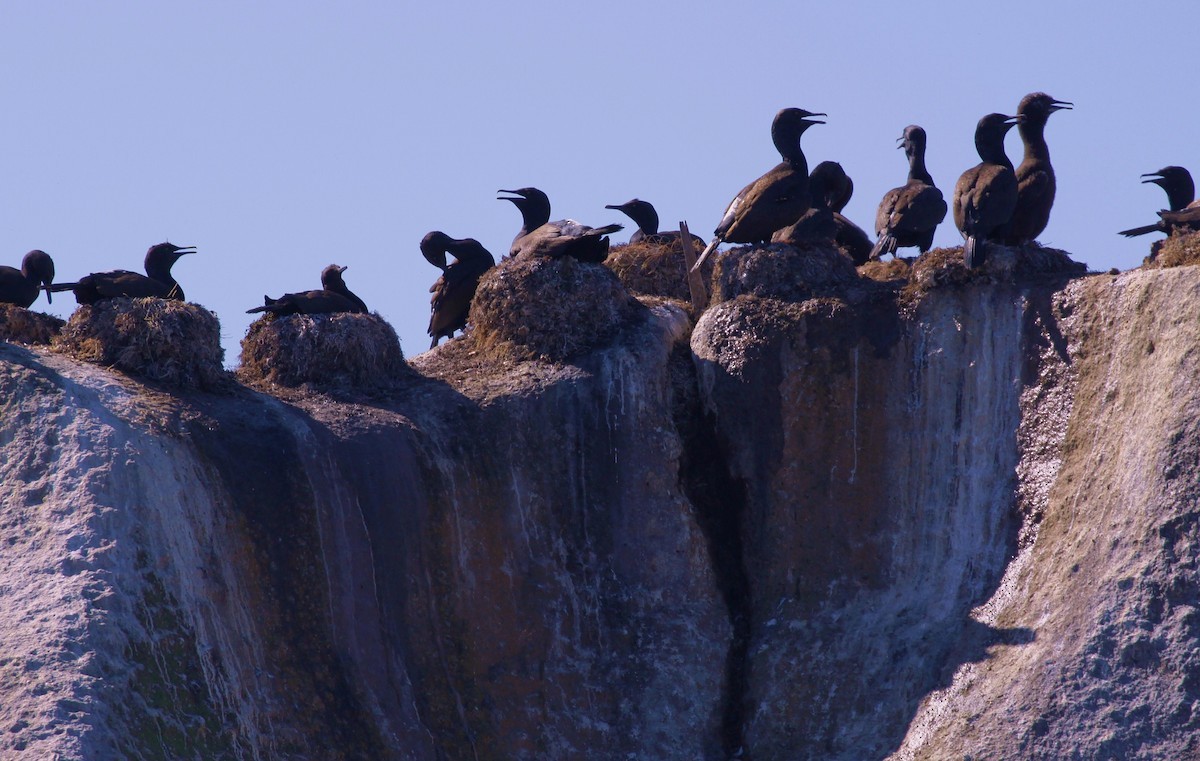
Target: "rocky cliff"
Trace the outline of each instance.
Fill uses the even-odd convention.
[[[1186,267],[1083,277],[1023,272],[926,284],[920,292],[867,282],[763,293],[746,268],[697,322],[671,301],[632,311],[605,345],[563,362],[497,354],[460,339],[414,360],[414,375],[368,395],[227,385],[210,391],[171,389],[36,348],[0,345],[0,755],[36,758],[545,759],[1103,759],[1200,758],[1200,383],[1200,268]]]

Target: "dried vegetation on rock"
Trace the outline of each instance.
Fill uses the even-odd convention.
[[[26,344],[49,344],[60,331],[65,323],[62,319],[54,316],[29,310],[13,304],[0,304],[0,340]]]
[[[726,251],[717,258],[711,300],[714,304],[743,295],[797,302],[818,296],[837,293],[861,280],[852,262],[835,248],[823,246],[797,247],[787,244],[771,244],[767,246],[746,246]]]
[[[640,242],[612,247],[604,264],[615,273],[625,287],[632,293],[671,298],[686,302],[691,299],[681,242],[662,244]],[[700,268],[705,283],[711,282],[713,267],[712,257]],[[699,247],[704,243],[698,239],[693,239]],[[697,248],[694,255],[699,255],[701,249]]]
[[[1200,232],[1182,232],[1170,236],[1152,244],[1150,256],[1145,260],[1144,265],[1150,268],[1165,268],[1192,265],[1200,263]]]

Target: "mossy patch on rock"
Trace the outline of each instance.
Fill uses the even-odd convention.
[[[61,318],[39,312],[35,312],[13,304],[0,304],[0,340],[26,344],[49,344],[60,331],[65,323]]]
[[[395,330],[377,314],[333,313],[312,315],[298,314],[279,317],[267,315],[252,323],[241,343],[240,366],[236,372],[240,381],[252,385],[276,385],[290,387],[309,385],[320,391],[372,391],[384,389],[414,374],[405,361]]]
[[[632,293],[671,298],[686,302],[690,301],[690,291],[681,243],[677,241],[667,244],[641,242],[611,247],[604,264],[614,272],[626,288]],[[711,257],[701,268],[704,283],[711,282],[714,261]],[[699,256],[704,242],[695,237],[695,256]]]
[[[469,322],[473,325],[472,337],[478,350],[498,358],[539,359],[561,362],[606,345],[626,326],[645,317],[648,310],[630,294],[611,270],[600,264],[581,263],[570,257],[557,259],[533,258],[506,259],[482,277],[472,304]]]
[[[1154,243],[1151,248],[1151,255],[1145,260],[1144,265],[1149,268],[1164,268],[1193,265],[1200,263],[1200,232],[1180,232]]]
[[[831,246],[796,246],[788,244],[775,243],[767,246],[747,246],[729,250],[718,256],[713,279],[712,303],[730,300],[742,294],[793,302],[804,301],[813,297],[839,293],[860,279],[851,260]]]
[[[52,349],[79,360],[115,368],[123,372],[167,385],[189,390],[220,388],[229,382],[224,370],[219,321],[213,312],[191,303],[153,298],[114,298],[78,308],[52,343]]]

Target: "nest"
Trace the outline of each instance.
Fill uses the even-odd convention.
[[[311,315],[297,314],[280,317],[268,314],[252,323],[241,343],[240,366],[237,371],[238,379],[250,385],[309,386],[320,391],[375,391],[388,388],[414,373],[405,361],[398,338],[393,328],[377,314],[333,313]]]
[[[857,270],[860,276],[880,283],[898,283],[907,282],[911,274],[913,260],[896,257],[888,261],[874,260],[859,266]]]
[[[115,368],[125,373],[183,389],[214,389],[226,384],[228,379],[223,369],[223,350],[220,345],[220,325],[215,314],[195,304],[154,298],[116,298],[78,307],[51,345],[53,349],[79,360]]]
[[[58,335],[65,323],[59,317],[32,311],[16,305],[0,303],[0,340],[25,344],[50,344],[53,338]]]
[[[909,283],[904,290],[905,299],[910,301],[935,288],[950,286],[961,286],[978,282],[1013,282],[1043,279],[1047,277],[1078,276],[1086,273],[1086,265],[1074,261],[1067,252],[1033,243],[1015,247],[989,242],[983,266],[968,270],[963,261],[962,247],[932,249],[921,256],[913,263]]]
[[[1178,232],[1152,244],[1150,257],[1145,260],[1144,265],[1150,268],[1163,268],[1192,265],[1200,263],[1200,232]]]
[[[774,243],[764,247],[747,246],[730,250],[719,255],[714,278],[712,303],[729,300],[743,294],[792,302],[798,302],[819,296],[840,294],[848,286],[860,281],[852,261],[835,248],[828,245],[797,245]]]
[[[560,362],[590,351],[608,343],[626,326],[645,318],[648,309],[629,294],[616,275],[604,265],[581,263],[569,256],[556,259],[534,258],[508,258],[482,277],[471,306],[470,318],[477,349],[492,356],[522,359],[543,359]]]
[[[675,241],[668,244],[641,242],[611,247],[605,265],[613,271],[628,290],[633,293],[670,298],[686,302],[690,302],[690,290],[681,242]],[[710,282],[713,270],[713,259],[711,256],[700,269],[705,283]],[[696,237],[694,253],[697,258],[703,249],[703,242]]]

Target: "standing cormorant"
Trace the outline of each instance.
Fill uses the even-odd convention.
[[[90,274],[73,283],[56,284],[50,288],[55,292],[72,290],[79,304],[92,304],[102,300],[122,297],[135,298],[152,297],[185,301],[184,292],[171,273],[172,266],[183,255],[197,253],[194,246],[179,246],[165,242],[149,247],[144,261],[145,275],[123,270],[119,270]]]
[[[852,181],[839,163],[831,161],[822,161],[811,171],[809,181],[810,199],[814,207],[819,199],[830,209],[836,229],[834,240],[837,246],[853,260],[856,266],[865,264],[874,245],[868,235],[857,225],[840,213],[852,198],[854,186]],[[812,184],[815,178],[820,178],[824,187],[823,200],[818,198]]]
[[[1071,109],[1073,104],[1056,100],[1042,92],[1027,94],[1020,102],[1017,113],[1021,120],[1017,127],[1024,145],[1024,159],[1015,171],[1018,184],[1018,196],[1017,205],[1009,221],[994,232],[994,237],[1011,245],[1018,245],[1032,241],[1043,232],[1048,222],[1056,191],[1056,181],[1043,131],[1051,114],[1058,110]]]
[[[631,235],[629,243],[633,244],[643,242],[661,245],[668,245],[681,239],[681,234],[679,230],[667,231],[659,231],[659,217],[654,207],[651,203],[636,198],[619,205],[606,205],[605,208],[621,211],[629,217],[638,225],[638,229]]]
[[[985,116],[978,122],[975,134],[975,144],[982,162],[963,173],[956,184],[952,203],[954,222],[966,241],[963,249],[965,266],[972,268],[982,264],[986,255],[985,247],[980,244],[992,237],[996,228],[1008,222],[1016,206],[1018,190],[1016,176],[1011,163],[1004,151],[1004,136],[1022,117],[993,113]]]
[[[1143,174],[1143,184],[1150,183],[1159,185],[1166,192],[1168,199],[1168,211],[1177,212],[1194,205],[1195,190],[1193,180],[1187,169],[1177,166],[1167,166],[1153,173]],[[1171,232],[1162,219],[1153,224],[1122,231],[1118,234],[1128,237],[1132,237],[1158,231]]]
[[[247,310],[248,314],[266,312],[279,316],[298,314],[357,313],[366,313],[368,309],[363,301],[349,290],[341,274],[349,267],[332,264],[323,269],[321,276],[322,289],[296,293],[287,293],[276,300],[264,295],[264,305]]]
[[[23,257],[20,270],[9,266],[0,266],[0,303],[14,304],[27,309],[36,301],[39,290],[45,289],[48,302],[51,302],[51,288],[55,272],[54,264],[50,256],[41,250],[32,250]]]
[[[775,231],[795,223],[809,207],[809,176],[807,162],[800,145],[801,136],[812,125],[825,123],[812,118],[826,115],[797,108],[785,108],[778,112],[772,121],[771,134],[773,143],[783,160],[769,171],[742,189],[728,205],[711,241],[691,269],[697,271],[720,243],[763,243],[769,240]]]
[[[916,246],[922,254],[930,249],[937,226],[946,218],[947,206],[942,193],[936,186],[925,165],[926,133],[919,125],[909,125],[898,140],[909,162],[908,180],[906,184],[888,191],[881,201],[877,211],[876,230],[878,240],[868,258],[878,259],[887,254],[896,255],[897,248]]]
[[[486,272],[496,264],[493,255],[474,239],[454,239],[440,231],[433,231],[424,236],[420,244],[420,250],[427,261],[442,270],[442,274],[431,288],[431,316],[427,333],[432,337],[431,349],[436,347],[441,337],[450,338],[456,330],[462,330],[467,324],[470,306],[480,278]],[[447,252],[456,259],[453,263],[447,264]]]
[[[506,200],[515,204],[522,214],[523,224],[512,244],[509,255],[514,257],[519,255],[555,258],[570,256],[580,261],[596,263],[603,262],[608,253],[609,241],[606,235],[623,229],[623,225],[615,224],[594,228],[569,219],[550,222],[550,203],[547,195],[537,188],[528,187],[515,190],[498,190],[518,197],[499,196],[498,200]]]

